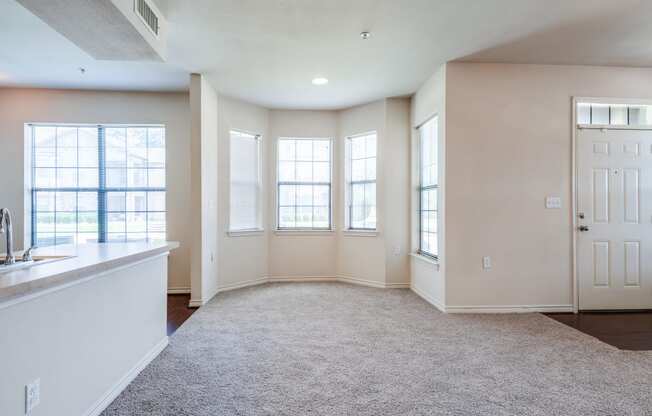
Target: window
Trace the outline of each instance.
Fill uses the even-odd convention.
[[[237,131],[230,131],[230,231],[238,231],[257,230],[261,229],[260,200],[261,185],[260,174],[260,136]]]
[[[419,253],[436,258],[438,257],[438,240],[437,236],[438,228],[438,220],[437,216],[438,206],[438,118],[436,117],[428,121],[418,128],[419,144],[419,176],[420,180],[419,189],[419,232],[420,236],[419,241]]]
[[[291,229],[326,230],[331,229],[331,139],[280,138],[278,142],[278,183],[277,188],[278,202],[277,225],[278,230]]]
[[[646,105],[607,104],[602,103],[577,103],[577,124],[584,125],[610,125],[623,126],[632,125],[636,126],[647,125],[652,125],[652,105]]]
[[[91,242],[131,241],[149,239],[166,240],[165,128],[161,126],[84,126],[58,125],[31,125],[32,151],[32,243],[39,246]]]
[[[374,131],[367,134],[354,136],[346,138],[346,176],[347,180],[346,189],[346,198],[347,204],[346,209],[348,230],[376,230],[376,157],[377,135]]]

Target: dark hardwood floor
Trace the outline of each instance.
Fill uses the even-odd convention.
[[[652,350],[652,311],[633,311],[631,312],[581,312],[577,314],[567,313],[555,313],[545,314],[549,317],[587,334],[595,337],[608,344],[624,350]]]
[[[171,295],[168,295],[167,302],[167,332],[168,336],[173,334],[196,310],[196,308],[189,308],[188,306],[190,298],[190,294],[175,294]]]

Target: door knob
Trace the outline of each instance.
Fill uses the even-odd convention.
[[[582,225],[578,227],[578,229],[580,232],[584,232],[589,231],[589,227],[584,225]]]

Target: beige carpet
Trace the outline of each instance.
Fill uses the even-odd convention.
[[[221,294],[199,310],[172,336],[170,345],[110,406],[103,415],[184,415],[205,416],[228,415],[569,415],[611,416],[652,415],[652,352],[623,352],[539,314],[509,315],[444,315],[408,290],[386,290],[331,283],[297,283],[293,284],[270,284]]]

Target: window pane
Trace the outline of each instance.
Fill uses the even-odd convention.
[[[279,185],[279,204],[283,206],[296,205],[296,186],[292,185]]]
[[[154,148],[165,149],[165,131],[163,128],[153,127],[149,127],[148,130],[148,146],[150,150]]]
[[[352,213],[351,228],[364,228],[364,222],[365,216],[364,211],[364,206],[357,206],[355,205],[351,207]]]
[[[64,168],[62,169],[56,169],[56,175],[57,187],[62,188],[72,188],[77,187],[78,183],[77,182],[77,169],[71,168]]]
[[[81,148],[87,147],[98,148],[98,128],[78,128],[78,146]]]
[[[365,185],[363,184],[353,184],[351,188],[351,201],[352,205],[356,206],[360,206],[364,204],[364,189]]]
[[[36,207],[37,211],[44,211],[55,212],[55,192],[36,192]]]
[[[91,167],[98,168],[98,148],[79,148],[78,150],[79,154],[78,159],[78,167]]]
[[[351,157],[353,160],[357,159],[361,159],[366,157],[365,148],[365,144],[366,140],[365,137],[350,137],[351,147]]]
[[[126,211],[135,212],[144,212],[148,210],[147,205],[146,192],[126,192]]]
[[[313,206],[313,185],[302,185],[297,187],[297,206]]]
[[[295,207],[279,207],[279,228],[291,228],[295,226]]]
[[[166,213],[149,213],[147,214],[148,228],[149,233],[166,233]]]
[[[279,159],[281,161],[292,161],[296,159],[295,154],[295,140],[281,139],[278,144],[279,148],[278,147]]]
[[[166,163],[166,153],[165,149],[155,148],[149,148],[148,153],[148,157],[149,167],[165,167]]]
[[[126,213],[127,232],[133,233],[134,232],[147,232],[147,214],[142,212],[136,213]]]
[[[303,161],[313,161],[313,142],[310,140],[296,140],[296,160]]]
[[[106,128],[105,130],[106,140],[106,144],[107,148],[116,148],[126,150],[126,128]]]
[[[108,232],[110,233],[125,232],[126,222],[126,213],[107,213],[108,221]]]
[[[313,228],[313,208],[309,206],[307,207],[297,207],[296,210],[297,214],[296,223],[296,227],[301,228]]]
[[[34,126],[34,145],[38,147],[49,147],[53,148],[56,147],[56,127],[52,127]]]
[[[35,150],[34,159],[35,167],[56,167],[56,153],[55,148],[39,148]]]
[[[313,162],[296,162],[296,180],[300,182],[313,182]]]
[[[148,169],[127,169],[127,186],[130,187],[139,187],[137,188],[147,187]],[[156,175],[159,175],[161,171],[157,169],[155,170],[149,170],[149,173],[154,175],[154,182],[162,179]],[[162,188],[164,185],[164,181],[163,183]]]
[[[314,182],[326,183],[330,182],[330,163],[326,162],[315,162],[313,166],[314,166]]]
[[[56,192],[56,212],[75,212],[77,209],[77,196],[76,192]]]
[[[97,188],[99,185],[99,172],[97,168],[86,168],[82,169],[79,169],[79,188]]]
[[[278,227],[283,228],[330,228],[330,192],[331,172],[330,139],[294,139],[280,138],[279,142],[278,159],[278,199],[279,209]],[[298,185],[287,185],[283,182],[294,182]]]
[[[330,186],[324,185],[322,186],[315,186],[313,191],[314,195],[314,206],[329,207],[330,205]]]
[[[591,111],[590,104],[583,103],[579,103],[577,107],[577,123],[580,124],[585,124],[587,125],[591,123]]]
[[[369,158],[365,160],[366,172],[365,176],[365,180],[375,180],[376,178],[376,159],[374,158]]]
[[[127,154],[125,148],[112,148],[108,147],[106,150],[106,166],[110,168],[127,167]]]
[[[315,207],[313,214],[313,228],[329,228],[329,211],[328,207]]]
[[[149,188],[165,188],[166,184],[166,176],[165,169],[149,169],[148,172]]]
[[[610,109],[610,125],[628,125],[627,105],[612,105]]]
[[[65,147],[76,148],[77,146],[77,127],[57,127],[57,148]]]
[[[127,185],[127,173],[126,169],[106,169],[106,186],[110,188],[125,188]]]
[[[437,209],[437,196],[438,170],[437,159],[438,161],[437,140],[438,120],[436,117],[422,125],[419,129],[420,177],[420,211],[419,215],[420,239],[420,251],[424,253],[436,256],[437,252],[436,234],[437,228],[436,207]]]
[[[34,174],[34,186],[38,188],[54,188],[56,185],[56,170],[52,168],[44,169],[46,168],[36,168]]]
[[[56,231],[58,235],[61,232],[68,233],[68,232],[72,233],[76,232],[77,226],[77,214],[74,212],[57,212],[56,217]]]
[[[229,226],[231,230],[259,229],[258,203],[260,182],[259,173],[259,141],[257,136],[231,130],[230,147],[230,219]]]
[[[296,168],[295,162],[285,161],[281,161],[279,164],[279,177],[278,182],[290,182],[295,181],[296,178],[295,174]]]
[[[166,211],[166,192],[148,192],[147,195],[148,199],[147,206],[148,211]]]
[[[313,142],[314,161],[323,161],[330,162],[330,141],[324,140],[317,140]]]
[[[367,206],[372,206],[376,205],[376,183],[367,183],[363,186],[365,186],[364,193],[364,204]]]
[[[106,192],[107,212],[106,216],[99,213],[98,195],[105,195],[100,187],[100,152],[104,155],[107,169],[104,173],[107,188],[124,188],[128,186],[142,188],[165,188],[165,130],[160,127],[112,127],[34,126],[32,131],[34,139],[34,173],[31,184],[35,188],[51,188],[57,192],[37,192],[34,196],[33,214],[35,218],[35,229],[36,241],[47,244],[80,243],[99,240],[100,223],[106,221],[107,240],[114,241],[146,237],[148,232],[165,239],[165,192],[132,192],[127,195],[123,192]],[[102,131],[105,139],[105,148],[99,149]],[[149,205],[158,212],[148,214]],[[78,192],[90,188],[94,192]]]
[[[123,192],[107,192],[107,211],[112,212],[110,211],[117,212],[122,212],[126,210],[126,194]]]
[[[591,108],[592,120],[592,124],[607,125],[609,124],[610,120],[609,114],[609,110],[610,106],[606,104],[592,104]]]
[[[99,226],[98,225],[98,216],[97,212],[80,212],[78,215],[78,232],[83,233],[92,233],[96,239]],[[83,238],[86,240],[91,237],[88,236]]]
[[[373,134],[366,137],[366,148],[365,153],[367,157],[376,157],[377,139],[377,134]]]
[[[78,195],[78,211],[91,211],[96,212],[98,208],[98,204],[97,193],[93,192],[79,192]]]

